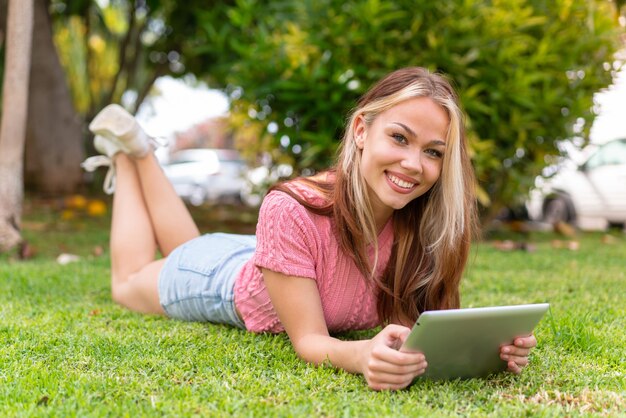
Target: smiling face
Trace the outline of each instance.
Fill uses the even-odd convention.
[[[356,118],[354,124],[354,136],[357,146],[361,151],[361,172],[366,182],[377,225],[382,226],[389,218],[394,210],[401,209],[411,201],[427,192],[436,183],[440,176],[446,144],[446,135],[449,123],[449,119],[445,110],[428,97],[417,97],[402,102],[379,114],[368,127],[363,115]]]

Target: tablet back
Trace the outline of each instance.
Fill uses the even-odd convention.
[[[430,311],[422,313],[402,348],[424,353],[428,364],[426,372],[421,377],[436,379],[468,378],[484,376],[507,369],[506,362],[500,359],[499,348],[502,344],[510,344],[515,337],[529,335],[547,310],[550,304],[536,304]]]

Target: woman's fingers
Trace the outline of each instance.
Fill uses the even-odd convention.
[[[537,345],[537,341],[534,335],[530,334],[532,335],[524,337],[516,337],[513,343],[513,346],[521,348],[529,348],[527,349],[533,348]]]
[[[522,357],[526,357],[529,355],[532,348],[536,347],[537,341],[533,334],[526,337],[516,337],[512,344],[501,346],[501,354],[505,355]]]
[[[501,359],[507,362],[508,370],[516,374],[521,373],[522,369],[530,363],[528,357],[532,348],[533,348],[537,345],[537,341],[534,335],[523,337],[516,337],[512,344],[501,347],[500,354]]]
[[[516,356],[521,357],[528,356],[530,353],[531,349],[527,348],[520,348],[513,346],[504,346],[501,350],[501,354],[512,356]]]
[[[377,336],[383,344],[391,348],[398,350],[402,345],[410,333],[410,329],[400,325],[392,324],[385,327]]]
[[[401,389],[407,387],[414,379],[416,377],[424,373],[427,366],[425,361],[417,365],[400,369],[396,368],[389,372],[387,367],[383,367],[384,370],[380,370],[376,367],[370,368],[365,376],[371,389],[375,390],[396,389]]]
[[[392,363],[379,359],[375,358],[371,358],[367,368],[372,372],[389,375],[414,375],[423,371],[428,366],[422,355],[421,359],[411,363],[403,364]]]
[[[384,344],[377,344],[372,348],[371,355],[375,358],[393,364],[403,365],[406,364],[414,364],[424,360],[424,354],[417,352],[410,352],[400,351]]]
[[[512,361],[521,366],[525,366],[529,364],[529,361],[528,356],[521,356],[505,355],[501,355],[501,358],[507,362]]]
[[[516,374],[520,374],[522,371],[522,367],[521,367],[514,361],[509,361],[507,362],[508,370]]]
[[[408,329],[404,327],[392,326],[388,326],[373,340],[371,350],[369,353],[365,369],[363,373],[370,387],[375,390],[395,390],[404,388],[410,384],[416,376],[423,374],[427,366],[424,355],[417,352],[402,352],[397,349],[406,337]]]

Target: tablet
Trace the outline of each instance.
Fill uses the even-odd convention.
[[[403,350],[424,352],[428,366],[425,373],[419,377],[437,380],[444,379],[482,377],[505,370],[508,364],[500,358],[499,347],[504,344],[511,344],[515,337],[529,335],[549,308],[549,303],[430,311],[422,312],[403,346]]]

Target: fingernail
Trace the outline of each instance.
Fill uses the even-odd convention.
[[[504,353],[508,353],[510,352],[510,348],[506,347],[502,349],[503,354]]]

